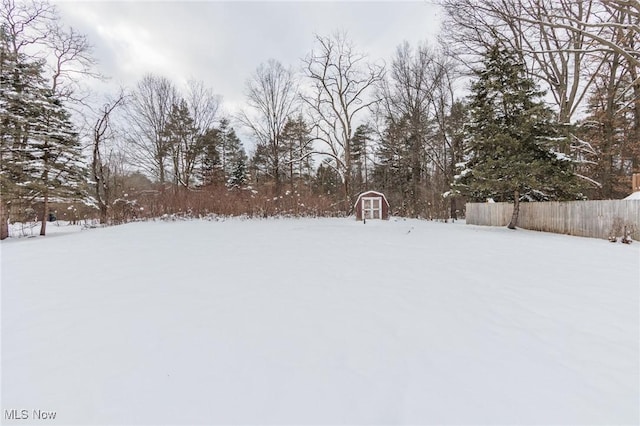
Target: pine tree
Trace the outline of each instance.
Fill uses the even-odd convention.
[[[46,235],[46,225],[49,214],[49,201],[67,202],[76,200],[85,197],[87,174],[86,164],[83,160],[82,151],[77,132],[71,122],[70,115],[59,100],[50,95],[47,98],[48,102],[42,106],[39,124],[32,127],[30,137],[30,146],[34,152],[33,169],[37,170],[33,176],[36,187],[43,204],[42,213],[42,222],[40,235]]]
[[[462,209],[463,202],[458,195],[452,181],[456,173],[457,165],[463,162],[464,158],[464,148],[465,144],[464,125],[467,114],[467,104],[461,101],[457,100],[452,105],[446,120],[447,123],[445,127],[446,136],[450,144],[447,166],[447,171],[449,188],[447,197],[450,203],[450,218],[457,219],[458,208]]]
[[[82,160],[82,154],[78,136],[71,122],[69,113],[45,84],[43,66],[41,62],[31,62],[25,57],[19,54],[11,54],[9,49],[5,48],[6,38],[3,34],[0,68],[0,188],[3,203],[14,208],[28,208],[35,202],[42,202],[42,224],[40,234],[45,236],[50,200],[69,201],[83,196],[83,187],[86,182],[86,167]]]
[[[269,170],[270,172],[269,163],[269,153],[268,148],[259,142],[256,146],[249,163],[249,171],[253,184],[260,184],[268,182],[270,180]]]
[[[29,121],[28,117],[34,114],[33,110],[34,106],[31,100],[36,98],[37,87],[42,84],[38,64],[27,64],[23,56],[12,53],[7,44],[9,39],[2,30],[2,43],[0,53],[0,194],[3,214],[1,218],[2,224],[1,239],[8,237],[7,219],[10,211],[20,208],[20,201],[26,199],[29,191],[24,185],[27,181],[25,168],[28,166],[31,155],[27,148]]]
[[[398,213],[409,216],[417,216],[421,214],[415,195],[412,191],[415,180],[413,176],[414,168],[412,167],[414,155],[411,144],[409,142],[412,138],[412,133],[409,121],[405,118],[394,120],[387,120],[387,125],[376,151],[376,162],[373,173],[373,179],[377,189],[384,191]]]
[[[235,188],[240,187],[246,183],[247,165],[247,157],[241,141],[235,132],[234,128],[230,126],[229,120],[225,119],[221,120],[217,135],[218,139],[217,146],[221,169],[223,173],[225,184],[229,187]]]
[[[234,162],[234,167],[231,175],[228,180],[227,185],[230,188],[237,189],[241,188],[246,185],[248,179],[247,176],[248,173],[247,168],[247,162],[246,155],[242,155],[237,158]],[[244,151],[241,152],[244,154]]]
[[[231,170],[229,159],[229,121],[226,119],[222,119],[218,128],[218,140],[217,144],[218,154],[225,181],[229,177]]]
[[[552,112],[541,99],[544,93],[538,90],[533,80],[527,77],[524,65],[510,52],[494,46],[487,54],[483,69],[476,73],[476,80],[472,85],[469,109],[470,116],[466,129],[466,135],[469,152],[465,170],[460,174],[455,186],[459,191],[475,200],[490,198],[500,201],[514,201],[514,209],[509,228],[514,229],[517,224],[520,199],[532,201],[575,199],[581,198],[570,160],[552,150],[552,143],[560,137],[554,123]]]
[[[369,179],[368,151],[372,144],[373,129],[368,124],[362,124],[357,127],[351,140],[352,169],[352,178],[353,186],[357,193],[368,189]]]
[[[220,156],[218,150],[219,134],[219,130],[215,128],[206,130],[200,138],[200,142],[202,146],[202,152],[199,169],[201,185],[204,186],[208,186],[222,182],[223,178],[221,175],[221,165]]]
[[[163,134],[167,141],[173,164],[174,183],[188,188],[195,185],[194,179],[196,174],[196,167],[203,151],[203,142],[198,133],[198,129],[195,126],[186,102],[182,100],[177,104],[172,105],[171,113],[165,127]]]
[[[339,196],[340,194],[340,188],[343,183],[340,175],[335,166],[336,165],[331,164],[331,159],[325,159],[319,166],[317,170],[314,185],[316,193],[328,195]]]
[[[281,163],[285,165],[284,169],[286,177],[289,181],[290,186],[293,191],[297,181],[305,185],[309,184],[311,176],[313,172],[311,155],[312,147],[310,132],[307,124],[300,114],[296,119],[289,118],[286,122],[282,132],[282,147],[283,149]]]

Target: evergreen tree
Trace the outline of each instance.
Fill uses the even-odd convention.
[[[6,39],[3,34],[3,40],[0,70],[0,183],[3,203],[24,208],[30,207],[31,203],[40,202],[42,206],[41,215],[42,220],[41,235],[45,235],[50,200],[69,201],[82,196],[82,188],[86,180],[86,170],[77,133],[72,125],[69,113],[46,85],[43,76],[43,65],[39,62],[31,62],[19,54],[11,54],[5,46]]]
[[[202,154],[200,160],[200,166],[199,170],[200,176],[200,184],[203,186],[209,186],[223,181],[223,177],[221,171],[221,165],[220,156],[218,151],[219,131],[217,128],[207,129],[200,138],[202,149]]]
[[[416,216],[420,215],[415,195],[412,191],[415,181],[414,176],[413,159],[415,155],[412,151],[412,146],[409,141],[413,139],[410,124],[406,117],[395,120],[387,120],[387,125],[376,151],[376,163],[374,168],[373,179],[376,187],[384,192],[398,213],[410,216]]]
[[[465,170],[460,174],[455,186],[459,191],[475,200],[490,198],[500,201],[514,201],[514,209],[509,228],[514,229],[517,224],[520,200],[553,200],[576,199],[581,197],[574,174],[571,161],[551,149],[552,143],[560,137],[554,123],[552,111],[542,102],[543,93],[537,89],[535,83],[526,76],[526,69],[514,53],[495,47],[488,52],[484,62],[484,68],[476,73],[476,80],[472,85],[469,109],[469,120],[466,131],[469,154]]]
[[[325,159],[319,166],[316,173],[315,182],[315,191],[320,194],[339,196],[339,192],[340,188],[343,183],[339,173],[334,165],[331,164],[331,159]]]
[[[270,180],[269,156],[268,148],[264,145],[259,143],[256,146],[249,163],[249,169],[252,181],[255,184],[265,183]]]
[[[464,148],[465,144],[464,123],[467,116],[467,104],[457,99],[452,105],[446,120],[447,123],[445,127],[446,137],[449,142],[450,147],[447,164],[447,171],[449,188],[448,195],[450,206],[450,218],[457,219],[458,210],[464,207],[463,201],[458,196],[452,181],[456,171],[457,165],[463,162],[465,152]]]
[[[352,182],[354,190],[358,193],[368,189],[369,183],[368,158],[367,159],[368,151],[372,144],[373,129],[368,124],[362,124],[357,127],[351,140],[352,170]]]
[[[301,115],[294,119],[289,118],[285,124],[282,133],[282,155],[281,164],[284,164],[285,175],[292,189],[297,181],[302,181],[303,184],[308,184],[313,172],[311,155],[312,147],[310,132],[307,124]]]
[[[180,185],[188,188],[194,186],[195,169],[203,151],[203,142],[198,133],[198,129],[195,126],[186,102],[182,100],[177,104],[173,104],[171,112],[162,135],[166,138],[173,164],[173,171],[174,183],[176,186]]]
[[[230,176],[227,182],[227,186],[230,188],[241,188],[246,185],[248,179],[247,176],[248,173],[247,168],[247,159],[246,155],[243,150],[242,155],[237,158],[234,162],[234,167]]]
[[[231,173],[231,167],[229,159],[229,121],[226,119],[222,119],[218,128],[218,142],[217,144],[221,167],[224,175],[225,181]]]
[[[32,101],[38,98],[38,92],[43,84],[40,65],[26,62],[24,57],[14,53],[8,48],[6,34],[2,31],[2,48],[0,58],[0,194],[2,198],[3,212],[21,208],[20,203],[28,197],[29,191],[24,185],[27,173],[34,170],[26,170],[31,166],[32,154],[27,148],[29,124],[29,117],[36,115],[36,104]],[[6,222],[7,217],[2,217],[2,223]]]
[[[246,183],[247,165],[247,157],[241,141],[235,132],[234,128],[230,126],[229,120],[225,118],[221,120],[217,135],[218,139],[217,145],[218,149],[218,156],[220,160],[220,166],[224,176],[225,184],[230,187],[240,187]]]
[[[246,168],[247,157],[242,143],[235,131],[233,127],[229,127],[225,134],[226,146],[225,164],[226,162],[225,173],[227,179],[232,176],[237,172],[239,164],[243,164]]]
[[[78,135],[71,121],[69,112],[65,109],[60,101],[49,94],[46,98],[48,102],[41,105],[39,120],[32,124],[30,135],[30,149],[34,152],[33,169],[37,172],[29,178],[35,183],[34,188],[42,202],[42,222],[40,235],[46,235],[46,225],[49,214],[49,201],[67,202],[77,200],[86,196],[87,171]]]

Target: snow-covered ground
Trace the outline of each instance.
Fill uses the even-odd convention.
[[[100,226],[98,221],[92,220],[84,220],[74,223],[76,224],[66,221],[47,222],[46,235],[48,236],[74,233]],[[9,238],[30,238],[39,236],[41,228],[41,222],[37,221],[33,221],[29,222],[17,222],[9,224]]]
[[[137,223],[58,236],[4,241],[1,246],[2,322],[2,423],[8,424],[617,424],[639,424],[640,332],[640,243],[626,245],[599,240],[500,228],[406,220],[360,223],[350,219],[296,219],[236,220]],[[54,421],[33,419],[43,412],[56,412]]]

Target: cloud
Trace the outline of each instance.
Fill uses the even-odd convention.
[[[434,39],[439,29],[439,8],[429,2],[259,2],[177,1],[173,2],[127,1],[63,1],[56,3],[65,22],[86,34],[94,45],[101,72],[112,78],[109,84],[100,86],[99,91],[111,90],[114,94],[119,86],[133,88],[144,74],[152,73],[168,77],[179,87],[184,87],[189,79],[201,80],[223,97],[223,110],[232,115],[244,106],[245,83],[260,64],[273,58],[299,72],[302,67],[301,60],[314,48],[314,34],[329,35],[338,31],[346,31],[358,50],[368,54],[371,60],[389,62],[397,46],[405,40],[414,45],[427,39]]]
[[[168,56],[162,53],[158,45],[154,45],[151,33],[146,29],[138,27],[134,27],[126,23],[121,23],[114,25],[97,25],[96,30],[114,53],[116,60],[119,65],[121,71],[128,75],[137,76],[151,69],[162,69],[169,68]]]

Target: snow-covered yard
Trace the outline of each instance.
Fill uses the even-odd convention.
[[[2,424],[492,424],[639,424],[640,242],[630,246],[599,240],[532,232],[410,220],[360,223],[350,219],[293,219],[221,221],[150,222],[44,237],[2,242]],[[41,412],[55,412],[55,419],[44,422],[33,418]]]

